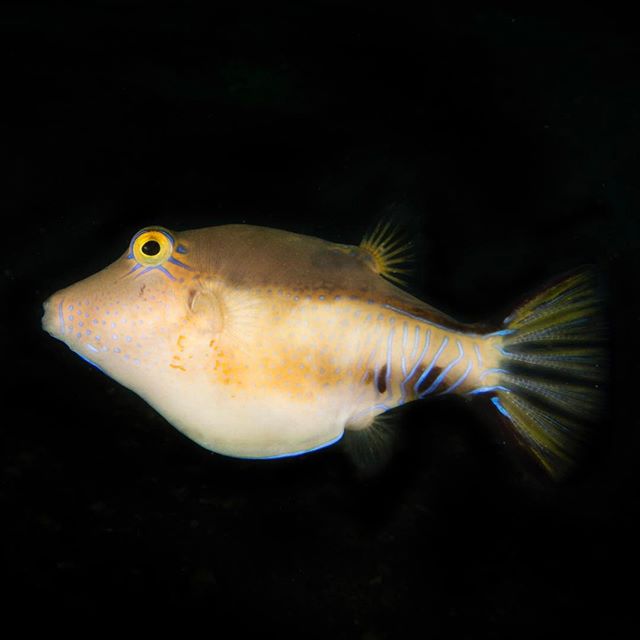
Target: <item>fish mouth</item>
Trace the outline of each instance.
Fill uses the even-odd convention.
[[[42,319],[42,328],[53,337],[60,339],[65,333],[65,324],[63,310],[63,298],[54,294],[46,300],[43,304],[44,313]]]

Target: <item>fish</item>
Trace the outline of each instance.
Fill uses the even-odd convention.
[[[51,295],[44,303],[43,329],[104,373],[137,394],[187,437],[213,452],[239,458],[274,459],[312,452],[338,442],[347,432],[375,440],[388,411],[411,402],[439,396],[489,399],[491,410],[533,461],[553,479],[563,479],[575,467],[591,424],[601,408],[607,367],[601,292],[593,269],[583,268],[562,276],[519,304],[511,314],[492,327],[459,322],[407,292],[403,282],[412,248],[388,221],[380,224],[357,245],[341,244],[298,233],[247,224],[231,224],[178,232],[156,225],[136,231],[123,255],[105,269]]]

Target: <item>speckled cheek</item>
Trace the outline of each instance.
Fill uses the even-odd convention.
[[[59,309],[62,339],[79,353],[91,360],[102,361],[108,358],[112,362],[118,360],[136,366],[148,365],[153,366],[159,362],[159,355],[157,347],[158,332],[162,333],[162,319],[165,313],[165,302],[154,295],[150,294],[133,302],[118,297],[93,299],[87,297],[77,298],[67,294]]]

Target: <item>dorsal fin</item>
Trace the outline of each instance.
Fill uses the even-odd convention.
[[[376,273],[396,284],[405,286],[406,281],[398,275],[411,273],[411,269],[406,266],[397,265],[407,265],[414,261],[413,248],[413,243],[407,239],[406,233],[397,225],[388,220],[379,222],[371,232],[366,234],[358,247],[369,255],[372,270]]]

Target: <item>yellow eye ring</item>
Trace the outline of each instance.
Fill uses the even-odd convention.
[[[161,265],[169,259],[173,252],[173,239],[169,233],[163,229],[159,228],[145,229],[137,234],[132,241],[131,250],[131,255],[140,265],[152,267]]]

